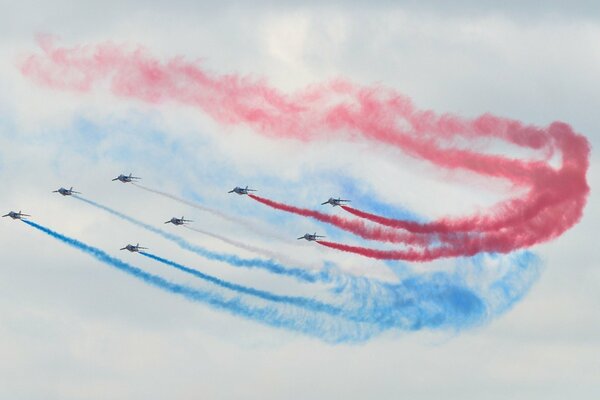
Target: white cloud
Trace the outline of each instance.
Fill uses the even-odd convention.
[[[152,236],[75,202],[48,193],[60,185],[72,185],[95,198],[151,220],[182,213],[196,216],[198,211],[142,194],[108,179],[129,169],[174,191],[183,190],[175,177],[233,213],[247,208],[247,199],[222,197],[209,161],[213,156],[242,171],[240,179],[299,180],[305,171],[342,170],[368,185],[381,200],[400,203],[427,216],[456,212],[494,200],[481,189],[466,193],[461,182],[446,182],[423,166],[399,171],[395,157],[366,157],[362,146],[346,144],[332,161],[333,143],[304,147],[292,142],[274,142],[255,137],[244,129],[219,127],[194,110],[167,105],[154,108],[101,93],[79,96],[42,89],[23,79],[15,68],[15,57],[34,49],[33,34],[48,31],[64,38],[66,44],[107,40],[144,44],[162,58],[185,53],[190,59],[203,57],[208,70],[251,74],[288,91],[339,76],[364,84],[380,83],[411,95],[419,106],[471,116],[488,111],[540,124],[565,119],[599,146],[598,116],[600,73],[599,22],[592,3],[582,5],[591,12],[581,14],[553,5],[540,15],[513,5],[504,11],[484,8],[477,2],[461,2],[457,12],[440,3],[436,7],[382,5],[347,8],[333,2],[325,6],[259,4],[256,8],[232,3],[218,11],[188,1],[169,7],[157,2],[142,6],[132,2],[15,4],[0,19],[0,119],[0,174],[3,184],[0,201],[4,208],[22,208],[48,224],[109,250],[132,240],[158,248],[194,265],[199,260]],[[482,328],[450,338],[422,333],[380,338],[362,346],[330,346],[286,332],[275,330],[175,298],[138,284],[76,252],[58,246],[16,223],[2,222],[0,329],[0,397],[15,398],[328,398],[495,398],[597,398],[598,390],[600,324],[593,311],[598,309],[599,258],[594,246],[599,212],[594,189],[582,222],[560,238],[535,249],[545,258],[546,268],[533,292],[506,316]],[[181,142],[197,152],[196,164],[186,168],[182,160],[167,162],[158,149],[126,129],[143,126],[145,117],[167,134],[165,147]],[[381,264],[304,246],[277,244],[277,249],[311,261],[331,259],[351,272],[365,271],[382,277],[391,274]],[[294,197],[305,205],[339,187],[314,177],[310,188],[268,187],[274,195]],[[85,139],[74,133],[73,120],[83,115],[107,133],[96,147],[85,146]],[[273,244],[202,214],[205,226],[267,247]],[[274,284],[213,263],[203,263],[209,272],[255,284]],[[282,234],[292,236],[315,227],[310,221],[290,220],[280,227]],[[116,154],[125,140],[135,148],[137,165]],[[198,236],[189,238],[223,251],[232,251],[227,245]],[[588,176],[593,189],[600,184],[597,162]],[[270,213],[253,206],[246,211],[255,219]],[[433,185],[445,202],[428,196]],[[156,270],[156,265],[132,258],[145,267]],[[401,195],[388,182],[397,182]]]

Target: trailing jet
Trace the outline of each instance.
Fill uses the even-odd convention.
[[[122,250],[127,250],[131,252],[138,252],[143,249],[148,249],[144,247],[141,247],[140,248],[139,243],[134,246],[135,245],[128,244],[123,248],[119,249]]]
[[[9,217],[13,219],[14,220],[19,219],[23,219],[23,217],[27,217],[31,216],[27,214],[23,214],[20,210],[18,213],[13,211],[11,211],[7,214],[2,216],[3,217]]]
[[[69,196],[75,194],[82,194],[79,192],[73,191],[73,187],[69,188],[71,189],[66,189],[62,187],[57,190],[53,191],[53,193],[58,193],[62,195],[63,196]]]
[[[343,205],[343,203],[348,202],[350,202],[350,200],[345,200],[340,198],[334,199],[336,198],[330,198],[325,202],[320,205],[331,204],[333,207]]]
[[[114,181],[118,180],[124,183],[128,183],[134,181],[132,180],[142,179],[139,177],[133,177],[131,172],[129,175],[125,175],[121,174],[117,177],[111,180]]]
[[[187,220],[182,216],[183,217],[179,218],[174,217],[170,219],[171,220],[165,222],[165,224],[172,223],[172,224],[177,226],[187,224],[185,223],[194,222],[191,220]]]
[[[247,185],[245,188],[237,187],[236,187],[227,193],[235,193],[239,195],[246,195],[251,191],[257,191],[253,189],[249,189]]]
[[[319,238],[323,238],[326,236],[321,236],[316,234],[316,232],[313,234],[306,233],[305,235],[304,235],[296,239],[299,240],[304,239],[308,241],[315,241],[319,239]]]

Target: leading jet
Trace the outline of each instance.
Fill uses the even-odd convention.
[[[74,194],[82,194],[79,192],[77,192],[73,190],[73,187],[69,188],[71,189],[66,189],[62,187],[57,190],[53,191],[53,193],[58,193],[62,195],[63,196],[70,196]]]
[[[346,200],[339,198],[330,198],[325,202],[321,203],[321,205],[330,204],[334,207],[344,205],[344,203],[350,202],[350,200]]]
[[[164,224],[172,223],[172,224],[177,226],[187,224],[185,223],[194,222],[191,220],[186,220],[183,216],[180,218],[173,217],[168,221],[164,222]]]
[[[20,210],[18,213],[13,211],[11,211],[7,214],[2,216],[3,217],[9,217],[13,219],[14,220],[18,219],[20,220],[25,219],[22,217],[27,217],[31,216],[27,214],[23,214]]]
[[[128,244],[124,247],[119,250],[127,250],[130,252],[138,252],[143,249],[148,249],[144,247],[141,247],[140,248],[139,243],[134,246],[135,245]]]
[[[111,180],[114,181],[120,181],[124,183],[128,183],[133,181],[134,180],[142,179],[139,177],[132,176],[132,173],[128,174],[130,175],[125,175],[121,174],[117,177]]]
[[[306,233],[305,235],[304,235],[296,239],[299,240],[304,239],[308,241],[316,241],[320,238],[324,238],[326,236],[321,236],[316,234],[316,232],[313,234]]]
[[[250,191],[257,191],[253,189],[249,189],[247,185],[245,188],[237,187],[236,187],[227,193],[235,193],[239,195],[248,195]]]

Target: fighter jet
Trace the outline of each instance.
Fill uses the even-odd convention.
[[[344,202],[350,202],[350,200],[346,200],[339,198],[329,198],[326,202],[322,203],[320,205],[331,204],[333,207],[343,205]]]
[[[141,247],[140,248],[139,243],[134,246],[135,245],[128,244],[124,247],[119,250],[127,250],[130,252],[138,252],[143,249],[148,249],[144,247]]]
[[[66,189],[62,187],[57,190],[53,191],[53,193],[58,193],[62,195],[63,196],[69,196],[73,194],[82,194],[79,192],[77,192],[73,190],[73,187],[69,188],[71,189]]]
[[[319,238],[323,238],[326,236],[321,236],[316,234],[316,232],[313,234],[306,233],[305,235],[304,235],[296,239],[299,240],[304,239],[308,241],[315,241],[319,239]]]
[[[23,219],[23,217],[27,217],[31,216],[27,214],[23,214],[20,210],[18,213],[13,211],[11,211],[7,214],[2,216],[3,217],[10,217],[14,220],[19,219]]]
[[[112,180],[112,181],[116,181],[116,180],[126,183],[133,182],[131,181],[138,179],[142,179],[139,177],[133,177],[131,172],[129,175],[125,175],[121,174],[117,177],[113,179]]]
[[[237,187],[236,187],[227,193],[235,193],[239,195],[246,195],[251,191],[257,191],[253,189],[249,189],[247,185],[245,188]]]
[[[177,226],[187,224],[185,223],[194,222],[191,220],[186,220],[183,216],[180,218],[173,217],[168,221],[164,222],[165,224],[172,223],[172,224]]]

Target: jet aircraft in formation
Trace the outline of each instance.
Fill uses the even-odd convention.
[[[331,198],[331,197],[325,202],[321,203],[321,205],[330,204],[333,206],[333,207],[342,205],[347,202],[350,202],[350,200],[347,200],[339,198]]]
[[[139,177],[132,176],[132,173],[128,174],[130,175],[125,175],[121,174],[117,177],[111,180],[113,181],[117,181],[117,180],[124,183],[128,183],[133,181],[134,180],[142,179]]]
[[[319,238],[323,238],[326,236],[321,236],[316,234],[316,232],[313,234],[306,233],[305,235],[304,235],[296,239],[299,240],[304,239],[308,241],[315,241],[319,239]]]
[[[245,188],[237,187],[236,187],[227,193],[235,193],[239,195],[245,195],[249,194],[250,191],[257,191],[253,189],[249,189],[247,185]]]
[[[135,245],[128,244],[124,247],[119,250],[127,250],[130,252],[138,252],[143,249],[148,249],[145,247],[140,247],[139,243]]]
[[[120,175],[111,181],[119,181],[124,183],[128,183],[141,178],[133,176],[131,172],[129,175],[120,174]],[[190,220],[186,220],[183,216],[180,218],[174,217],[164,223],[166,224],[171,223],[177,226],[183,225],[194,221]],[[351,202],[349,200],[338,198],[330,198],[321,205],[330,204],[333,206],[339,206],[346,202]],[[247,185],[245,188],[236,187],[227,193],[235,193],[239,195],[247,195],[252,191],[257,191],[254,189],[249,189]],[[58,193],[64,196],[68,196],[82,193],[74,191],[72,186],[69,190],[62,187],[57,190],[53,191],[53,193]],[[315,241],[326,236],[317,235],[316,232],[312,234],[307,233],[296,240],[300,240],[303,239],[309,241]],[[25,217],[29,217],[30,215],[19,212],[11,211],[7,214],[1,217],[9,217],[13,219],[22,219]],[[139,252],[139,251],[148,248],[140,247],[139,243],[135,245],[128,244],[119,250],[127,250],[131,252]]]
[[[23,214],[21,211],[17,212],[11,211],[7,214],[2,216],[3,217],[9,217],[13,219],[13,220],[20,219],[25,219],[22,217],[27,217],[31,216],[27,214]]]
[[[69,196],[75,194],[82,194],[79,192],[77,192],[73,190],[73,187],[69,188],[71,189],[66,189],[62,187],[57,190],[53,191],[53,193],[58,193],[62,195],[63,196]]]
[[[183,216],[180,218],[173,217],[168,221],[164,222],[165,224],[172,223],[172,224],[177,226],[187,224],[185,223],[194,222],[191,220],[186,220]]]

